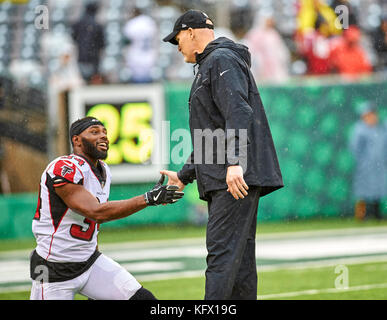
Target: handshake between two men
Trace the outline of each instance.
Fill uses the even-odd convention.
[[[165,174],[162,174],[160,179],[151,190],[145,193],[144,196],[146,202],[148,206],[154,206],[162,204],[165,205],[171,203],[175,203],[184,196],[184,192],[180,191],[182,189],[177,185],[163,185],[165,178]]]

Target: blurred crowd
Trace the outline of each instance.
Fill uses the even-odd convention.
[[[17,77],[28,77],[33,83],[43,83],[48,79],[60,89],[70,89],[86,83],[92,84],[109,83],[145,83],[166,80],[183,80],[192,78],[192,69],[185,64],[175,48],[164,44],[161,39],[171,29],[176,17],[189,8],[196,8],[207,12],[214,21],[216,36],[226,36],[249,47],[252,57],[252,69],[258,83],[283,83],[295,76],[322,76],[336,74],[352,80],[372,73],[387,71],[387,0],[232,0],[224,1],[186,0],[182,1],[164,0],[131,1],[115,0],[54,1],[46,0],[29,0],[24,12],[25,26],[16,30],[29,34],[23,45],[20,55],[1,60],[1,33],[9,32],[2,24],[2,13],[8,14],[8,18],[16,17],[22,6],[4,2],[0,4],[0,73],[8,72]],[[33,30],[31,24],[35,21],[27,13],[38,5],[47,5],[49,9],[49,30]],[[15,31],[10,38],[17,36]]]
[[[319,76],[336,74],[352,80],[376,71],[387,72],[387,1],[381,1],[370,4],[373,11],[377,8],[378,14],[368,16],[368,24],[375,27],[366,29],[359,23],[360,7],[360,1],[338,0],[327,1],[323,0],[299,0],[294,3],[296,25],[292,33],[285,34],[277,27],[278,23],[275,12],[269,11],[256,13],[254,25],[241,39],[250,49],[253,60],[253,70],[258,81],[281,82],[288,80],[290,76],[296,75]],[[365,11],[362,15],[369,15]]]
[[[321,1],[303,1],[303,6],[300,7],[299,16],[299,28],[295,35],[295,39],[299,53],[305,60],[307,64],[307,73],[313,75],[320,75],[332,73],[336,73],[350,77],[355,77],[359,75],[366,74],[379,69],[384,71],[387,67],[385,59],[387,39],[387,14],[381,14],[380,25],[372,34],[368,35],[360,28],[357,17],[358,13],[348,0],[336,0],[329,6]],[[340,11],[340,5],[342,14],[345,15],[341,20],[336,11]],[[312,15],[314,19],[309,16]]]
[[[375,73],[387,75],[387,0],[167,0],[29,0],[22,4],[16,4],[9,1],[0,1],[0,110],[2,106],[2,77],[10,77],[20,84],[41,88],[43,93],[47,93],[47,84],[59,91],[67,91],[86,84],[139,83],[192,80],[193,76],[192,66],[185,64],[181,55],[175,47],[162,42],[162,38],[170,32],[177,17],[190,8],[202,9],[214,20],[216,37],[224,36],[248,46],[251,54],[252,70],[258,84],[282,84],[299,77],[330,77],[334,75],[345,80],[355,81]],[[385,189],[387,182],[380,168],[369,173],[369,159],[379,165],[385,157],[385,148],[374,146],[387,137],[385,128],[375,120],[375,114],[366,108],[361,114],[363,121],[358,126],[350,146],[358,163],[367,163],[365,173],[358,173],[368,177],[376,177],[380,184],[370,183],[376,191],[370,196],[371,187],[354,192],[359,201],[356,207],[356,217],[363,219],[369,210],[379,217],[379,204],[382,196],[378,192]],[[0,145],[0,193],[9,193],[11,189],[2,160],[6,152]],[[36,19],[40,13],[35,10],[40,6],[48,6],[48,18],[47,29],[37,28]],[[365,161],[362,142],[365,136],[370,137],[370,155]],[[384,150],[376,155],[375,150]]]

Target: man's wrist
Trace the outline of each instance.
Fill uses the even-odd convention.
[[[151,203],[151,198],[149,192],[146,192],[143,196],[146,204],[149,206],[149,205],[153,205]]]
[[[191,179],[186,179],[182,176],[181,171],[178,171],[177,174],[178,179],[185,185],[183,186],[185,186],[190,183],[193,182],[189,180]]]

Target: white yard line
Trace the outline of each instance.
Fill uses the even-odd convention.
[[[382,226],[378,227],[363,227],[355,228],[333,229],[320,230],[300,231],[278,232],[260,234],[258,226],[257,239],[257,244],[262,240],[300,239],[304,238],[316,238],[324,236],[338,236],[370,234],[387,234],[387,226]],[[205,245],[205,238],[201,237],[194,238],[175,239],[157,240],[148,240],[131,242],[109,243],[103,243],[99,245],[101,250],[120,250],[133,248],[137,250],[144,248],[173,247],[192,245]],[[29,255],[33,249],[24,249],[0,252],[0,258],[16,258],[25,257],[29,258]]]
[[[258,234],[256,252],[257,256],[258,272],[269,272],[284,269],[299,269],[328,267],[343,264],[351,264],[387,261],[387,227],[368,227],[364,228],[337,229],[314,231],[308,231],[265,234]],[[205,259],[207,253],[204,238],[181,239],[101,244],[99,249],[106,255],[122,264],[131,272],[138,273],[135,277],[142,281],[169,279],[183,277],[198,277],[204,275],[204,270],[188,270],[183,259]],[[2,285],[0,292],[11,291],[7,284],[14,283],[13,288],[25,288],[25,284],[30,281],[29,276],[29,255],[32,250],[17,250],[13,251],[0,253],[0,285]],[[153,273],[140,275],[144,271]],[[259,265],[261,260],[264,265]]]
[[[152,281],[165,280],[174,279],[185,278],[204,277],[204,274],[205,276],[204,270],[195,270],[191,271],[186,271],[174,272],[157,274],[141,275],[137,277],[136,277],[140,282],[143,281]]]
[[[292,238],[299,238],[304,237],[311,238],[325,236],[330,236],[351,235],[383,233],[383,234],[387,233],[387,226],[362,227],[357,228],[355,227],[351,228],[331,229],[314,230],[300,231],[296,231],[265,233],[261,234],[259,231],[259,226],[258,224],[257,233],[257,239],[269,239]]]
[[[387,262],[387,255],[382,256],[374,256],[354,258],[346,258],[334,259],[326,261],[326,260],[303,262],[298,262],[275,265],[257,266],[257,273],[270,272],[274,272],[280,270],[293,270],[298,269],[298,270],[315,268],[334,267],[341,264],[346,265],[358,264],[374,262]],[[145,281],[152,281],[174,279],[182,278],[203,277],[204,275],[204,270],[194,270],[190,271],[186,271],[166,272],[135,276],[140,282]],[[26,291],[30,290],[30,285],[21,284],[8,287],[0,287],[0,293],[5,292]],[[16,281],[29,282],[29,278],[21,275],[21,271],[19,267],[18,277],[14,276]],[[264,296],[259,296],[259,298],[270,298],[271,295],[266,295]],[[139,264],[133,263],[133,267],[141,265]],[[130,264],[124,265],[130,270]],[[284,293],[285,295],[289,294],[294,295],[297,293]],[[276,298],[278,294],[274,294],[272,298]],[[307,290],[307,292],[315,292],[312,290]],[[171,265],[171,267],[175,267],[177,265]],[[278,296],[279,299],[282,296]],[[164,268],[165,270],[169,268]]]
[[[345,257],[333,259],[326,260],[306,261],[299,261],[286,263],[265,265],[259,265],[259,259],[256,265],[258,265],[257,270],[259,272],[274,272],[280,270],[290,270],[297,269],[297,270],[318,268],[331,267],[335,267],[339,265],[345,265],[362,264],[380,262],[387,262],[387,255],[373,255],[375,256],[355,257],[351,257],[345,258]]]
[[[387,288],[387,283],[382,283],[380,284],[361,285],[340,289],[333,288],[321,289],[314,289],[292,292],[278,293],[274,294],[260,295],[257,296],[258,300],[272,299],[287,298],[295,297],[305,295],[312,295],[328,293],[343,293],[353,291],[361,291],[375,289],[383,288]]]

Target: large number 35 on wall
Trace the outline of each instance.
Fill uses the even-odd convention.
[[[154,145],[154,131],[151,124],[152,116],[152,108],[150,104],[146,102],[125,103],[120,109],[110,104],[98,104],[93,106],[88,110],[87,115],[95,117],[104,123],[108,133],[108,137],[110,144],[107,161],[108,164],[119,164],[123,162],[138,164],[149,161],[151,156]]]

